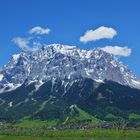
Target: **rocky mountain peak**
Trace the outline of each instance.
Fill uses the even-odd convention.
[[[105,79],[108,80],[114,81],[120,84],[129,86],[135,88],[140,88],[140,82],[138,78],[129,70],[128,70],[126,66],[114,58],[114,56],[106,52],[99,48],[97,48],[90,50],[86,50],[75,47],[77,46],[72,46],[57,44],[53,44],[49,45],[45,45],[40,49],[38,51],[32,52],[22,52],[19,54],[14,54],[8,64],[4,66],[2,70],[0,72],[0,79],[1,91],[4,92],[3,87],[5,88],[5,86],[9,86],[8,89],[11,89],[21,85],[25,82],[25,80],[29,82],[30,83],[36,81],[44,81],[44,82],[52,79],[56,79],[58,78],[65,82],[65,81],[70,82],[77,79],[82,78],[87,78],[95,80],[99,82],[103,82]]]

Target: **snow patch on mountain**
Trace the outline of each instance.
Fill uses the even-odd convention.
[[[0,80],[1,82],[4,77],[1,73],[0,75]]]
[[[131,80],[133,85],[138,88],[140,88],[140,81],[138,81],[131,79],[133,80]]]
[[[14,54],[13,57],[14,60],[16,61],[20,56],[20,54]]]

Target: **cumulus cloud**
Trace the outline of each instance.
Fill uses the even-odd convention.
[[[28,50],[29,46],[28,48],[29,40],[28,39],[19,37],[17,37],[12,40],[12,41],[23,50]]]
[[[107,27],[102,26],[94,30],[90,30],[86,31],[86,33],[82,36],[80,37],[80,41],[84,43],[86,43],[90,41],[94,41],[102,39],[112,39],[117,33],[118,32],[114,29],[109,27]]]
[[[33,28],[29,30],[29,34],[41,35],[45,35],[46,33],[46,35],[50,33],[48,32],[52,31],[48,28],[43,28],[39,26],[35,26],[37,27],[33,27]]]
[[[15,46],[16,45],[20,48],[25,51],[36,51],[42,47],[42,45],[40,41],[41,41],[41,37],[43,37],[39,35],[46,35],[50,33],[48,32],[52,31],[48,28],[43,28],[39,26],[36,26],[34,27],[27,32],[31,35],[29,35],[25,38],[20,37],[16,37],[11,40],[14,42]],[[37,36],[32,36],[32,34],[36,35]]]
[[[33,41],[33,45],[32,46],[34,47],[30,48],[32,47],[29,47],[30,42],[30,38],[25,38],[17,37],[12,40],[12,41],[20,48],[24,51],[37,51],[39,49],[40,45],[38,42]]]
[[[122,56],[126,57],[130,56],[132,51],[131,48],[126,47],[128,46],[123,47],[117,46],[106,46],[102,48],[101,49],[111,54],[118,56]]]

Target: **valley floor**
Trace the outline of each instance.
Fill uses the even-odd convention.
[[[78,137],[74,138],[76,137],[72,137],[66,138],[68,137],[60,138],[53,138],[39,137],[0,137],[0,140],[140,140],[140,138],[137,138],[133,139],[135,138],[125,137],[113,138],[107,137],[105,138],[101,137],[103,138],[99,137],[95,138],[89,137],[84,138]]]
[[[32,130],[24,131],[26,130],[10,130],[0,131],[0,140],[140,140],[140,131],[132,130],[109,130],[103,129],[105,130],[97,129],[94,130],[43,130],[38,131]]]

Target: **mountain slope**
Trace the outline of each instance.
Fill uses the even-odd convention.
[[[90,119],[95,121],[94,116],[99,120],[104,120],[109,121],[106,117],[110,113],[114,115],[124,119],[129,120],[129,116],[134,113],[136,114],[140,114],[140,90],[121,85],[117,83],[109,81],[105,81],[105,83],[99,83],[90,79],[80,79],[72,84],[68,90],[64,93],[65,88],[60,79],[56,79],[55,84],[51,81],[48,81],[42,85],[39,89],[34,91],[35,87],[35,82],[28,86],[24,84],[20,87],[13,91],[8,92],[4,94],[0,94],[0,98],[1,102],[0,107],[0,112],[1,114],[0,119],[9,121],[16,120],[20,120],[26,118],[36,120],[36,119],[43,120],[60,120],[64,123],[67,118],[72,118],[77,119],[79,123]],[[71,117],[71,112],[74,107],[78,112],[82,112],[82,114],[86,114],[84,119],[83,115],[78,117],[77,114],[74,118],[73,114]]]

